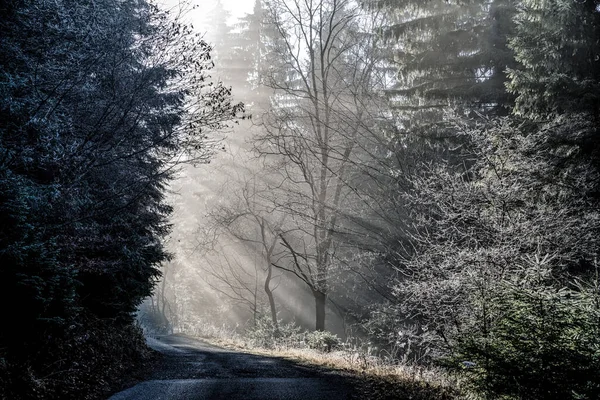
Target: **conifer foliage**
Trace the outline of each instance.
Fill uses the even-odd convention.
[[[229,90],[209,82],[210,47],[187,28],[146,0],[104,0],[92,2],[35,0],[26,2],[9,0],[0,7],[3,16],[0,24],[0,166],[0,295],[7,308],[0,329],[0,382],[6,391],[0,397],[69,397],[69,389],[85,390],[85,385],[60,383],[67,375],[76,381],[87,367],[118,360],[123,354],[105,355],[104,362],[95,357],[78,367],[76,351],[65,351],[76,340],[80,349],[98,347],[113,328],[128,333],[137,304],[150,293],[159,274],[158,265],[169,258],[160,240],[169,230],[167,219],[171,210],[164,200],[164,187],[175,171],[179,160],[205,160],[211,152],[204,129],[217,129],[243,109],[230,101]],[[52,379],[40,379],[45,367],[55,361]],[[123,334],[125,345],[135,339],[135,334]]]
[[[599,2],[590,0],[562,0],[550,1],[528,0],[522,2],[516,20],[517,28],[510,45],[514,51],[515,57],[522,67],[510,70],[509,90],[517,95],[516,112],[521,115],[542,118],[551,114],[556,115],[585,112],[598,119],[600,114],[600,40],[600,19]]]
[[[423,169],[408,179],[413,185],[403,195],[411,210],[414,251],[402,265],[404,276],[396,282],[394,308],[406,325],[415,324],[413,341],[428,349],[427,355],[466,375],[477,390],[488,398],[533,399],[590,399],[598,397],[598,346],[594,342],[598,336],[598,267],[600,223],[598,185],[600,181],[598,135],[600,66],[599,29],[600,8],[597,1],[549,0],[522,0],[507,8],[510,2],[485,2],[484,11],[504,3],[504,17],[515,24],[505,37],[505,54],[512,58],[502,70],[493,70],[506,78],[506,94],[497,98],[496,105],[510,111],[508,115],[484,113],[466,98],[458,99],[457,106],[444,108],[444,121],[460,144],[459,163],[443,153],[421,164]],[[480,81],[484,85],[495,78],[491,74]],[[419,94],[407,94],[406,99],[417,101]],[[449,2],[449,6],[461,7],[461,2]],[[417,135],[420,131],[408,129],[409,134]]]

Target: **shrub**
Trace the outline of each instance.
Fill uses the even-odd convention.
[[[269,314],[261,314],[255,319],[255,324],[246,330],[245,335],[253,347],[273,348],[278,346],[291,347],[297,347],[297,344],[302,342],[302,337],[300,333],[301,328],[293,323],[286,324],[279,321],[276,327]]]
[[[459,341],[456,354],[450,359],[454,366],[460,365],[463,372],[475,388],[493,398],[538,399],[600,399],[600,345],[597,340],[600,333],[599,287],[597,282],[585,284],[581,281],[571,280],[570,284],[559,284],[550,272],[549,259],[534,259],[510,280],[504,283],[490,309],[495,318],[487,333],[467,335]]]
[[[151,353],[147,347],[141,329],[130,323],[123,324],[113,320],[100,320],[90,315],[79,318],[84,322],[79,325],[72,325],[66,335],[46,338],[45,347],[32,356],[7,359],[0,358],[0,399],[87,399],[106,398],[107,393],[122,379],[127,378],[129,374],[151,359]]]
[[[306,334],[306,342],[310,348],[326,352],[329,352],[336,349],[341,347],[341,342],[338,336],[329,332],[325,331],[314,331]]]

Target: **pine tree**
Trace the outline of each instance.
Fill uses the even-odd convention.
[[[463,1],[434,0],[430,1],[391,1],[374,3],[391,11],[392,22],[382,29],[382,33],[388,40],[393,57],[393,63],[398,67],[398,84],[388,91],[393,109],[397,112],[400,132],[429,138],[447,139],[452,137],[443,114],[452,109],[467,115],[474,112],[485,114],[507,114],[512,104],[511,97],[505,89],[506,76],[504,71],[515,63],[507,45],[507,39],[513,29],[511,16],[514,11],[514,2],[510,0],[497,0],[490,2],[481,0]]]
[[[468,135],[469,162],[460,170],[454,171],[443,164],[425,167],[427,173],[415,180],[414,190],[406,194],[421,231],[415,236],[422,245],[408,264],[410,278],[397,283],[398,315],[415,315],[435,332],[432,347],[456,352],[452,367],[460,366],[459,361],[475,361],[476,368],[461,370],[489,395],[536,399],[559,398],[594,398],[598,392],[598,352],[592,338],[598,335],[597,264],[600,249],[596,238],[600,235],[599,196],[600,169],[598,144],[597,91],[588,91],[598,85],[598,69],[593,61],[598,51],[598,9],[596,3],[556,1],[524,1],[515,18],[517,26],[509,44],[520,64],[509,70],[509,90],[518,97],[512,115],[501,118],[485,118],[476,125],[454,118],[458,131]]]
[[[214,8],[209,11],[206,17],[206,25],[211,26],[211,30],[207,34],[206,39],[210,42],[213,47],[213,58],[215,65],[215,76],[224,83],[226,87],[236,87],[236,97],[244,98],[246,94],[246,83],[251,65],[246,63],[243,56],[243,49],[246,38],[241,34],[234,31],[234,27],[230,23],[231,13],[224,6],[220,0],[217,0]]]
[[[247,67],[247,73],[245,85],[252,101],[256,103],[255,110],[263,110],[269,106],[270,91],[261,81],[261,77],[264,77],[268,62],[267,58],[268,54],[267,47],[270,40],[266,32],[268,29],[263,22],[265,17],[265,12],[261,0],[256,0],[254,6],[252,13],[247,15],[241,19],[237,26],[240,30],[237,36],[240,43],[235,56]]]
[[[508,86],[511,92],[517,96],[515,110],[516,114],[537,119],[572,113],[588,113],[597,123],[600,119],[600,39],[600,7],[595,0],[524,0],[516,17],[517,28],[510,45],[520,66],[510,70],[510,82]]]
[[[530,122],[525,133],[533,143],[531,153],[550,166],[540,176],[540,181],[552,182],[556,186],[555,190],[572,211],[579,209],[594,214],[600,206],[600,64],[600,7],[597,1],[545,0],[525,0],[516,16],[517,30],[510,43],[519,65],[510,71],[509,90],[517,96],[514,114]],[[587,273],[593,269],[594,258],[592,254],[569,266],[570,273]],[[594,219],[586,218],[586,224]]]
[[[159,274],[158,265],[169,258],[161,242],[169,230],[170,206],[164,202],[165,187],[180,160],[202,159],[210,154],[203,128],[217,129],[242,108],[232,103],[228,91],[220,85],[207,84],[210,57],[207,44],[195,37],[190,28],[171,20],[169,15],[142,0],[80,2],[79,1],[8,2],[0,26],[2,60],[0,64],[0,297],[4,304],[19,304],[8,308],[0,332],[0,358],[4,359],[3,372],[21,364],[32,371],[27,375],[14,371],[14,379],[23,381],[27,391],[53,390],[37,387],[36,373],[50,366],[58,367],[57,378],[69,370],[66,393],[56,389],[58,397],[73,398],[69,391],[86,390],[77,380],[87,367],[86,353],[98,353],[111,334],[119,337],[115,329],[129,332],[119,339],[130,344],[136,341],[131,329],[135,307],[150,293]],[[105,338],[73,345],[83,335]],[[107,358],[118,365],[121,350]],[[91,369],[103,361],[95,357],[88,362]]]

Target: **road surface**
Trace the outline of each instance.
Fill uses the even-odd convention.
[[[202,341],[175,335],[149,340],[149,345],[164,355],[159,367],[152,373],[149,379],[112,396],[109,400],[198,400],[202,399],[253,400],[278,400],[282,399],[297,400],[343,400],[351,398],[352,386],[349,380],[338,372],[303,366],[285,359],[244,353],[217,347]]]

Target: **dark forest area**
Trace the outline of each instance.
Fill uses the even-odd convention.
[[[460,399],[600,399],[600,2],[593,0],[251,0],[253,11],[235,19],[220,0],[180,9],[142,0],[5,0],[0,5],[0,297],[7,306],[0,329],[0,399],[105,399],[121,376],[139,368],[152,357],[143,337],[174,333],[236,340],[246,346],[274,350],[298,348],[352,359],[357,363],[429,369],[451,379]]]
[[[0,27],[1,47],[0,188],[0,296],[8,308],[0,329],[0,398],[85,398],[101,395],[107,382],[130,368],[145,352],[144,339],[134,324],[134,311],[143,298],[149,295],[160,274],[159,265],[170,258],[161,241],[169,229],[170,206],[164,201],[164,187],[183,160],[203,160],[210,156],[211,149],[201,129],[217,129],[242,111],[242,107],[231,102],[229,88],[209,83],[210,47],[188,28],[171,19],[168,13],[145,1],[2,1]]]

